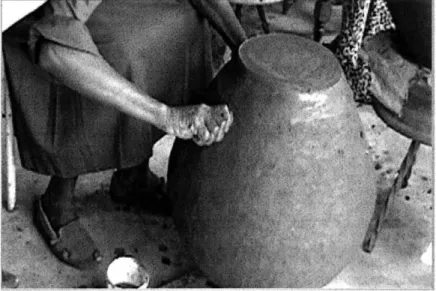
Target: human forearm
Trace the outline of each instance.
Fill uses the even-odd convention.
[[[58,80],[67,86],[85,96],[101,102],[103,104],[112,106],[129,115],[150,123],[163,130],[167,131],[167,117],[169,109],[166,105],[154,99],[117,73],[104,59],[97,56],[58,45],[53,43],[47,42],[42,45],[39,57],[39,65]]]
[[[230,4],[228,0],[189,0],[192,5],[202,16],[206,18],[213,27],[218,31],[225,41],[230,47],[233,50],[237,49],[247,38],[244,30],[239,22],[236,17]]]
[[[106,105],[112,106],[125,113],[150,123],[167,133],[183,139],[193,139],[198,145],[208,145],[221,140],[228,131],[233,120],[232,114],[226,105],[209,106],[202,104],[171,107],[159,102],[140,90],[132,83],[116,72],[103,58],[93,54],[69,48],[50,42],[46,42],[41,47],[38,60],[39,66],[52,75],[60,82],[87,97],[98,101]]]

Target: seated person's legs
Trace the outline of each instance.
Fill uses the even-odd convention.
[[[110,169],[142,164],[116,172],[111,186],[113,197],[128,196],[132,193],[148,193],[157,179],[148,172],[148,160],[143,161],[151,151],[154,137],[150,138],[150,127],[159,128],[167,133],[183,139],[193,139],[198,145],[208,145],[220,141],[228,131],[233,119],[227,105],[208,106],[204,104],[190,105],[189,95],[192,91],[205,88],[211,75],[205,26],[193,9],[177,4],[167,11],[168,6],[147,6],[145,2],[132,1],[138,6],[125,5],[126,12],[116,18],[112,12],[118,2],[106,1],[93,13],[98,1],[76,6],[67,5],[64,1],[48,1],[42,9],[4,33],[7,45],[6,62],[14,98],[17,139],[24,168],[52,177],[46,192],[35,204],[35,222],[53,253],[61,260],[75,267],[81,268],[90,267],[96,262],[101,261],[101,257],[91,237],[80,224],[74,209],[73,198],[78,175]],[[136,17],[139,6],[152,16],[160,11],[162,25],[156,25],[156,18]],[[229,12],[232,8],[225,2],[203,2],[219,8],[225,3]],[[227,37],[233,45],[240,43],[246,37]],[[124,32],[128,24],[132,27],[133,36]],[[147,47],[138,47],[138,43],[148,43]],[[235,35],[239,36],[243,30],[239,27]],[[18,32],[27,31],[22,36],[17,38]],[[77,9],[76,13],[71,13],[71,9]],[[228,16],[217,19],[228,20]],[[149,33],[143,33],[149,27]]]

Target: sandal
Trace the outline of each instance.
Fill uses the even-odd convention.
[[[34,223],[46,242],[51,251],[58,259],[71,266],[81,270],[93,268],[102,261],[102,257],[99,252],[93,240],[87,231],[80,223],[78,218],[75,219],[63,226],[56,232],[49,223],[49,220],[42,207],[41,198],[36,198],[34,206]]]
[[[113,202],[118,204],[135,205],[140,205],[142,209],[154,214],[159,214],[167,216],[171,215],[172,211],[172,204],[166,192],[166,186],[165,179],[156,175],[147,168],[144,171],[140,166],[136,169],[132,170],[117,170],[113,175],[111,181],[109,193]]]

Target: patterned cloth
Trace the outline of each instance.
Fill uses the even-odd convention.
[[[346,0],[343,4],[343,9],[342,26],[341,31],[335,41],[337,46],[335,52],[345,73],[347,79],[354,93],[354,97],[355,101],[366,103],[370,103],[373,97],[371,93],[368,89],[371,83],[371,72],[368,62],[361,57],[358,53],[366,37],[373,36],[380,32],[395,29],[392,17],[384,0]]]

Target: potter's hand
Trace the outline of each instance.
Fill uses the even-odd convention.
[[[202,104],[201,105],[197,105],[174,107],[170,107],[167,122],[167,132],[181,139],[193,139],[195,143],[201,146],[207,145],[211,145],[212,143],[221,141],[226,133],[227,133],[233,121],[233,116],[227,105],[210,106]]]

